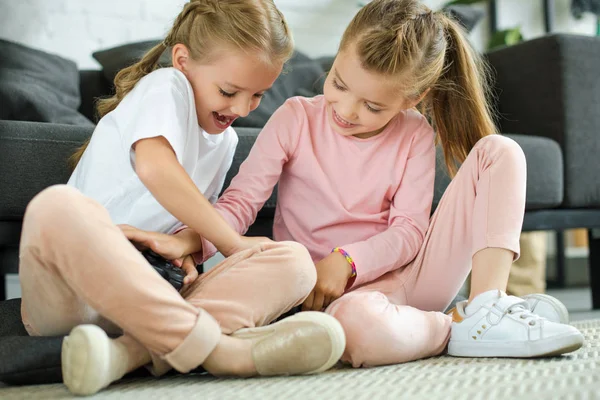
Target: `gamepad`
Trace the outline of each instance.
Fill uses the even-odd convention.
[[[162,257],[153,251],[149,249],[142,251],[142,254],[148,262],[152,267],[178,291],[183,287],[183,281],[185,277],[185,272],[181,269],[175,266],[170,262],[166,260]]]

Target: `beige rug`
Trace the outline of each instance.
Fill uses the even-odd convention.
[[[317,376],[301,377],[238,379],[219,379],[204,375],[180,376],[158,379],[145,378],[125,380],[90,398],[99,399],[133,399],[137,400],[158,399],[176,400],[183,399],[302,399],[342,399],[346,400],[411,399],[499,399],[503,400],[524,399],[600,399],[600,320],[574,322],[575,326],[582,330],[586,338],[586,346],[571,355],[546,359],[528,360],[493,359],[461,359],[444,356],[400,365],[367,369],[337,369]],[[68,398],[69,394],[64,385],[56,385],[0,388],[0,399],[55,399]]]

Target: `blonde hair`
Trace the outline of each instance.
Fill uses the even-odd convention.
[[[425,95],[419,106],[420,111],[430,119],[437,133],[437,142],[441,143],[449,173],[454,176],[458,168],[478,140],[485,136],[497,133],[491,109],[487,100],[489,91],[487,66],[476,51],[471,47],[461,26],[449,17],[440,12],[433,12],[417,0],[374,0],[361,9],[345,31],[340,46],[340,52],[353,45],[364,69],[388,76],[397,77],[403,94],[409,99],[417,100]]]
[[[209,62],[214,49],[219,46],[227,46],[251,54],[256,54],[264,58],[266,62],[283,63],[291,57],[293,50],[293,42],[289,28],[283,15],[277,8],[272,0],[192,0],[186,4],[176,19],[165,39],[147,52],[138,62],[122,70],[114,78],[115,94],[111,97],[99,100],[97,104],[97,113],[100,118],[114,110],[125,96],[131,91],[141,78],[159,68],[158,61],[165,50],[179,43],[185,45],[190,52],[191,58],[197,61]],[[70,163],[73,168],[77,165],[89,143],[89,139],[70,157]]]

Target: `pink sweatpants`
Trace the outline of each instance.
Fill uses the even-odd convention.
[[[423,244],[415,259],[409,264],[345,294],[329,306],[326,311],[338,319],[343,326],[347,337],[347,347],[342,359],[356,367],[401,363],[440,354],[444,350],[449,338],[451,318],[442,313],[459,291],[471,269],[471,261],[474,254],[485,248],[504,248],[519,254],[519,239],[524,215],[526,187],[526,166],[524,154],[518,144],[505,137],[495,135],[482,138],[475,146],[446,190],[432,218]]]
[[[77,325],[87,323],[97,324],[110,333],[124,333],[130,340],[139,342],[153,354],[155,371],[165,372],[171,367],[185,373],[202,364],[220,340],[221,333],[229,334],[241,328],[265,325],[293,307],[302,303],[316,283],[316,272],[307,250],[297,243],[265,243],[231,256],[179,293],[167,282],[159,276],[111,220],[107,211],[99,204],[67,186],[54,186],[43,191],[30,202],[25,214],[21,239],[19,272],[22,289],[22,319],[30,335],[64,335]]]

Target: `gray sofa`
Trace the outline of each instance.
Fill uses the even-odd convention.
[[[590,272],[594,308],[600,308],[600,197],[600,168],[596,155],[600,147],[600,84],[598,76],[600,69],[600,39],[561,35],[553,35],[495,51],[486,56],[495,71],[502,131],[521,145],[527,158],[527,210],[523,227],[524,231],[588,228],[590,233]],[[65,159],[93,132],[93,126],[66,125],[8,120],[0,120],[0,299],[4,298],[4,275],[18,272],[18,247],[22,218],[26,206],[33,196],[49,185],[67,182],[69,173]],[[238,120],[236,129],[240,138],[233,165],[227,176],[225,188],[247,155],[265,119],[288,97],[295,95],[311,95],[319,92],[322,86],[323,73],[331,59],[312,60],[297,54],[293,61],[291,70],[282,76],[263,101],[260,109],[247,119]],[[81,114],[94,121],[93,104],[95,98],[110,93],[111,87],[105,71],[80,71]],[[25,334],[18,315],[18,300],[0,303],[1,336],[16,336]],[[48,352],[47,365],[36,378],[37,382],[57,380],[57,338],[48,338],[46,342],[40,341],[38,346]],[[249,234],[270,236],[276,198],[276,189],[250,229]],[[20,366],[5,367],[0,362],[0,380],[16,382],[31,381],[31,374],[15,374],[10,371],[24,371]],[[436,177],[434,207],[440,199],[449,181],[442,162],[438,162]],[[19,345],[5,340],[0,342],[0,358],[3,351]]]

